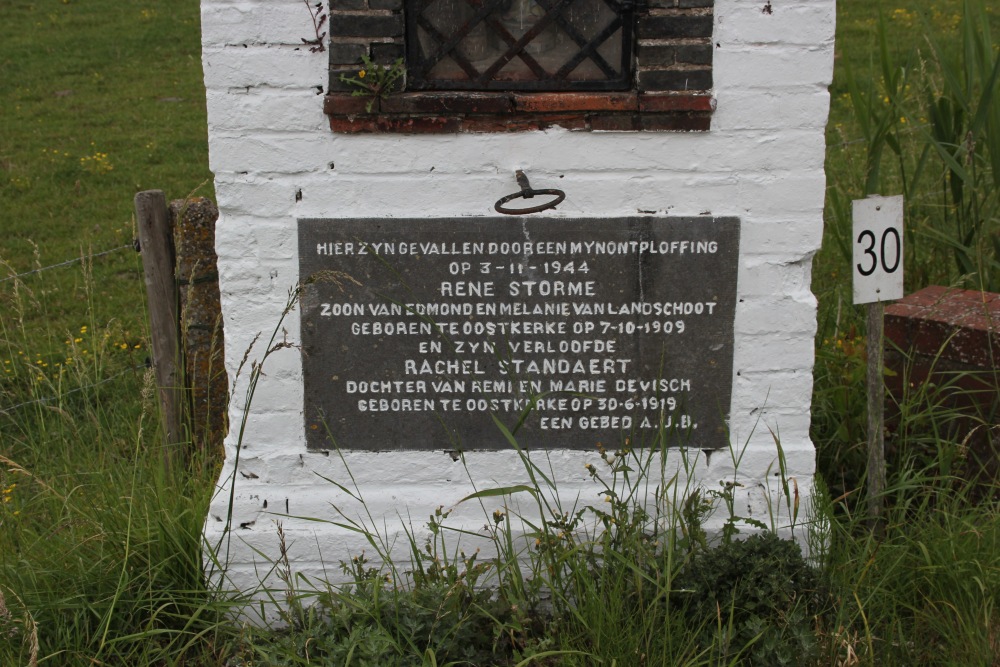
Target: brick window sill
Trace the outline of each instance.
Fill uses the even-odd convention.
[[[708,92],[670,93],[622,92],[618,93],[530,93],[505,92],[413,92],[395,93],[373,103],[371,113],[366,109],[372,98],[344,93],[330,93],[325,97],[324,110],[329,117],[332,131],[342,133],[484,133],[534,130],[557,126],[579,131],[709,131],[714,101]]]

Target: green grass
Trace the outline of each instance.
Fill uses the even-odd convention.
[[[718,512],[744,534],[754,527],[733,513],[732,488],[660,487],[661,500],[680,511],[656,515],[630,501],[628,494],[661,482],[655,454],[594,455],[594,476],[623,494],[595,507],[544,505],[544,462],[523,458],[532,486],[476,496],[494,532],[482,556],[456,550],[446,515],[432,518],[431,542],[411,536],[412,563],[346,562],[354,586],[337,591],[321,585],[288,608],[289,631],[241,629],[222,614],[239,606],[207,589],[201,577],[201,528],[217,461],[195,460],[185,469],[163,470],[156,405],[147,371],[144,293],[138,256],[131,251],[133,193],[157,187],[176,199],[196,189],[210,197],[196,0],[7,0],[0,11],[0,215],[0,279],[90,253],[112,253],[0,284],[0,664],[235,665],[355,664],[726,665],[749,659],[752,664],[881,665],[998,664],[1000,654],[1000,523],[993,488],[975,488],[956,476],[964,449],[933,434],[953,416],[930,391],[915,392],[907,404],[909,449],[891,462],[886,538],[875,541],[859,514],[864,479],[863,328],[860,310],[851,306],[849,201],[871,191],[907,194],[907,291],[935,283],[974,287],[995,283],[990,241],[998,235],[996,126],[982,121],[974,154],[962,148],[968,126],[954,123],[956,108],[980,109],[989,91],[987,66],[973,55],[974,31],[959,32],[963,0],[840,1],[827,168],[829,185],[824,246],[815,259],[813,288],[820,301],[813,431],[821,470],[818,514],[828,530],[810,533],[819,582],[789,592],[767,576],[788,553],[780,545],[709,549],[699,528],[707,513]],[[506,502],[511,493],[536,500],[542,521],[525,525]],[[278,553],[268,555],[286,581],[295,581],[294,567]],[[754,571],[753,589],[714,574]],[[790,580],[808,580],[789,559]],[[999,29],[996,10],[979,24]],[[949,80],[947,63],[962,63]]]
[[[905,195],[906,293],[934,284],[971,289],[998,290],[1000,241],[1000,84],[996,79],[996,44],[988,32],[1000,29],[1000,17],[991,5],[972,3],[971,12],[987,10],[972,21],[962,24],[963,3],[948,1],[891,8],[874,3],[841,3],[837,68],[831,92],[833,103],[827,153],[828,192],[823,247],[813,263],[813,289],[819,301],[813,437],[818,446],[820,466],[832,488],[843,492],[858,485],[864,464],[865,394],[856,390],[864,379],[863,311],[851,305],[850,263],[852,251],[850,201],[871,193]],[[940,397],[931,395],[920,410],[910,410],[922,397],[919,388],[904,408],[918,422]],[[909,32],[917,38],[900,40],[898,36]]]
[[[87,2],[80,0],[5,1],[0,22],[0,94],[4,107],[0,120],[0,217],[5,232],[0,240],[0,258],[16,273],[132,243],[132,196],[140,190],[159,188],[177,199],[201,186],[200,193],[211,196],[207,163],[207,139],[197,0]],[[121,251],[94,261],[95,298],[91,304],[81,300],[80,272],[53,270],[25,284],[38,292],[43,309],[26,314],[58,329],[77,329],[91,317],[120,320],[135,334],[142,330],[142,308],[136,308],[138,264],[132,252]],[[9,293],[10,284],[0,284],[0,294]]]
[[[0,279],[74,258],[113,250],[90,261],[0,282],[0,436],[0,487],[8,490],[0,515],[0,591],[11,616],[0,649],[0,664],[29,664],[35,636],[43,664],[92,664],[91,659],[130,664],[151,664],[192,651],[209,657],[216,642],[197,639],[196,632],[210,633],[219,611],[201,581],[201,529],[213,474],[211,461],[180,475],[159,469],[157,412],[147,389],[145,300],[139,257],[130,247],[134,234],[132,199],[137,190],[160,188],[176,199],[196,189],[210,196],[197,0],[155,2],[51,0],[28,2],[10,0],[0,10],[0,218],[5,232],[0,240]]]

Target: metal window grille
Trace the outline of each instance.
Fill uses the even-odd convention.
[[[623,90],[632,87],[633,0],[406,0],[407,34],[407,88],[413,90]]]

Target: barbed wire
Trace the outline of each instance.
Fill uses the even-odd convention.
[[[0,283],[7,282],[43,272],[52,269],[61,267],[107,255],[126,249],[134,249],[134,244],[130,243],[107,250],[89,255],[81,256],[55,264],[37,268],[33,270],[0,279]]]
[[[20,408],[32,405],[53,402],[61,399],[68,395],[85,391],[111,382],[137,370],[145,370],[147,365],[141,364],[126,368],[115,375],[92,384],[68,390],[59,396],[46,397],[32,400],[6,407],[0,408],[0,414],[7,415],[11,412]]]

